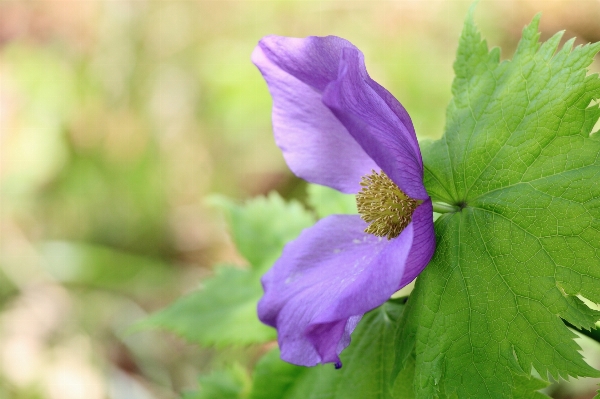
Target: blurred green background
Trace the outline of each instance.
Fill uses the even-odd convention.
[[[212,264],[226,262],[244,267],[245,262],[232,246],[222,215],[204,200],[210,193],[220,193],[239,200],[277,190],[286,198],[304,199],[305,184],[291,175],[272,139],[270,123],[270,98],[261,76],[249,60],[256,42],[266,34],[298,36],[335,34],[347,38],[364,51],[370,74],[406,105],[420,138],[441,136],[452,77],[452,64],[459,34],[470,1],[339,1],[71,0],[21,1],[1,0],[0,5],[0,398],[98,399],[177,398],[183,390],[197,388],[198,377],[246,356],[249,365],[261,350],[199,348],[163,331],[126,332],[129,325],[196,288],[212,271]],[[577,35],[579,43],[600,40],[600,1],[486,1],[479,3],[476,19],[489,44],[502,46],[505,58],[511,55],[525,23],[542,10],[542,39],[566,29],[566,39]],[[594,380],[552,387],[554,398],[592,398]],[[592,342],[581,341],[591,362],[600,367],[598,345]]]

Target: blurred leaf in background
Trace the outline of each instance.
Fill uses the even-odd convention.
[[[272,193],[267,197],[258,197],[241,206],[224,197],[212,197],[211,202],[225,210],[232,237],[240,253],[250,264],[250,268],[241,270],[231,266],[222,265],[216,268],[216,275],[205,281],[204,286],[200,290],[183,297],[167,308],[142,321],[138,327],[160,327],[174,332],[190,341],[204,345],[244,345],[267,342],[276,339],[275,330],[260,323],[256,315],[256,306],[262,294],[262,289],[259,282],[261,274],[278,256],[286,243],[297,236],[301,230],[308,227],[314,223],[314,218],[297,201],[285,202],[277,193]]]
[[[287,202],[277,193],[272,192],[266,197],[258,197],[246,202],[244,206],[237,205],[234,201],[221,196],[213,196],[208,201],[225,211],[225,215],[230,227],[230,233],[237,250],[248,262],[252,269],[256,270],[260,273],[265,271],[279,256],[285,244],[298,236],[302,230],[314,224],[316,220],[300,203],[294,200]]]
[[[198,391],[191,391],[183,394],[182,399],[241,399],[247,397],[252,383],[249,376],[244,368],[237,363],[232,366],[222,371],[214,371],[210,374],[203,376],[199,378],[199,384],[202,388]]]
[[[332,214],[358,214],[356,200],[354,195],[343,194],[337,190],[324,186],[313,184],[309,184],[307,190],[308,197],[307,200],[308,204],[314,209],[320,219]]]
[[[276,338],[275,331],[259,322],[256,316],[256,305],[262,293],[259,281],[260,276],[248,270],[241,270],[228,266],[220,266],[216,271],[216,275],[206,281],[205,285],[198,291],[183,297],[168,307],[140,323],[141,327],[149,328],[156,327],[167,329],[183,337],[189,341],[207,346],[244,345],[267,342]]]

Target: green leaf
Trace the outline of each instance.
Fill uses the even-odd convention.
[[[259,275],[247,270],[242,270],[231,267],[217,267],[215,276],[207,280],[203,288],[181,298],[166,308],[150,316],[137,324],[135,328],[162,328],[176,333],[189,341],[205,345],[240,345],[266,342],[275,339],[275,330],[262,324],[258,319],[256,313],[256,305],[262,293],[259,281]]]
[[[226,197],[216,196],[211,197],[210,202],[220,207],[225,211],[234,242],[241,255],[245,257],[254,268],[263,269],[270,266],[279,256],[285,244],[298,236],[303,229],[309,227],[315,223],[314,217],[298,202],[293,200],[286,203],[276,192],[272,192],[266,197],[259,197],[248,201],[243,205],[239,205]]]
[[[198,391],[185,392],[182,396],[182,399],[242,399],[247,397],[247,393],[250,388],[251,381],[245,369],[237,364],[225,370],[214,371],[210,374],[202,376],[198,379],[200,387]]]
[[[336,371],[332,364],[323,365],[310,368],[296,366],[280,361],[278,349],[271,351],[259,362],[255,370],[253,388],[250,398],[255,399],[294,399],[329,398],[333,399],[362,398],[376,399],[385,398],[412,398],[412,388],[409,368],[398,375],[398,383],[393,385],[394,392],[391,392],[390,368],[393,364],[393,338],[398,319],[405,306],[397,301],[389,301],[380,307],[366,314],[352,335],[352,344],[341,355],[343,367]]]
[[[315,211],[320,219],[329,215],[336,214],[357,214],[356,200],[354,195],[344,194],[334,189],[324,186],[313,184],[309,184],[307,189],[308,195],[308,203]]]
[[[462,206],[462,211],[442,215],[435,223],[437,247],[433,260],[417,280],[400,329],[398,365],[414,350],[416,354],[415,391],[419,398],[449,397],[466,398],[499,397],[534,397],[542,383],[530,378],[533,367],[543,379],[573,376],[600,376],[599,372],[585,363],[573,339],[576,335],[564,326],[561,317],[578,327],[591,328],[600,317],[598,312],[587,307],[578,296],[600,303],[600,142],[589,137],[600,112],[594,102],[600,95],[600,80],[597,75],[586,76],[587,68],[600,48],[599,43],[573,48],[571,39],[557,52],[561,32],[542,44],[538,43],[538,15],[527,28],[512,60],[500,62],[500,49],[489,50],[474,25],[471,11],[460,40],[445,135],[437,142],[422,144],[426,186],[433,200]]]
[[[548,396],[538,391],[546,387],[551,384],[546,381],[539,380],[530,376],[517,375],[513,375],[514,383],[511,387],[511,393],[510,397],[514,398],[523,399],[548,399]]]

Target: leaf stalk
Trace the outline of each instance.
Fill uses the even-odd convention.
[[[433,211],[437,213],[454,213],[459,211],[460,209],[458,206],[452,205],[442,202],[433,202]]]

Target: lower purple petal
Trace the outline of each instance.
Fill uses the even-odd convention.
[[[435,234],[433,220],[433,211],[431,199],[428,199],[415,209],[413,214],[411,223],[413,226],[413,240],[417,245],[413,245],[405,265],[404,275],[398,288],[399,289],[407,285],[419,275],[427,265],[431,259],[435,251],[436,245]]]
[[[320,363],[339,362],[339,354],[350,343],[350,334],[364,313],[382,304],[397,290],[403,279],[405,266],[414,246],[414,226],[413,222],[395,239],[389,240],[364,233],[367,224],[358,216],[335,215],[322,219],[285,247],[282,256],[262,279],[265,294],[258,305],[259,318],[265,323],[277,328],[282,359],[299,365],[312,366]],[[428,222],[432,224],[430,213]]]

